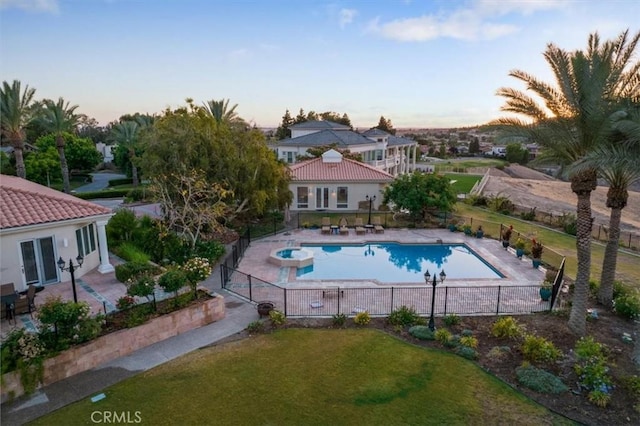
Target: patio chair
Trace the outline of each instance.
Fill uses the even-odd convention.
[[[375,233],[384,233],[384,228],[381,223],[381,218],[378,216],[377,216],[373,218],[373,222],[374,228]]]
[[[29,313],[31,316],[33,311],[35,311],[35,305],[36,287],[33,285],[29,285],[26,293],[17,298],[15,302],[15,314],[24,314]]]
[[[339,231],[340,235],[347,235],[349,234],[348,223],[346,219],[344,217],[340,219],[339,226],[340,226]]]
[[[331,226],[330,217],[323,217],[322,220],[321,230],[321,234],[330,234],[331,232]]]
[[[356,218],[355,221],[355,230],[357,235],[364,235],[366,232],[366,228],[364,227],[362,218]]]

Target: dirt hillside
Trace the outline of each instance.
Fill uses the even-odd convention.
[[[576,195],[571,191],[570,183],[554,180],[518,179],[518,178],[490,175],[482,193],[487,196],[500,194],[509,198],[515,205],[530,208],[536,207],[538,211],[552,213],[555,217],[567,213],[575,214],[577,199]],[[627,208],[623,209],[622,216],[621,230],[628,232],[640,233],[640,193],[630,191]],[[608,188],[600,186],[592,193],[591,200],[594,219],[594,223],[607,225],[609,221],[610,210],[606,206],[606,196]]]

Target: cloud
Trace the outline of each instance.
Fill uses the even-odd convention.
[[[59,13],[59,5],[57,0],[0,0],[0,9],[8,9],[15,8],[23,10],[29,12],[43,12],[56,14]]]
[[[232,51],[229,54],[229,58],[233,60],[239,60],[250,57],[250,53],[249,49],[244,48],[240,48]]]
[[[537,12],[562,8],[568,4],[557,0],[517,1],[476,0],[468,7],[460,8],[448,13],[432,14],[409,18],[393,20],[382,24],[379,17],[370,21],[367,27],[367,32],[381,35],[382,37],[403,42],[415,42],[426,41],[444,37],[465,40],[489,40],[501,37],[518,31],[520,29],[515,25],[508,23],[505,17],[512,14],[529,15]]]
[[[347,25],[352,23],[355,17],[358,13],[357,10],[353,9],[346,9],[344,8],[339,11],[339,23],[341,28],[343,28]]]

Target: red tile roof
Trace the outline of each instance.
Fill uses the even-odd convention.
[[[393,175],[357,161],[343,158],[340,162],[323,162],[323,158],[319,157],[314,159],[294,164],[290,166],[291,173],[293,181],[353,182],[356,181],[381,182],[390,182],[394,180]]]
[[[111,213],[111,209],[78,198],[18,177],[5,175],[0,175],[0,229],[4,229],[37,224],[46,223],[107,214]]]

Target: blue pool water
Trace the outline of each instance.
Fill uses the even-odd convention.
[[[464,244],[411,244],[389,243],[373,243],[369,244],[323,245],[306,244],[302,245],[314,253],[314,265],[297,269],[297,278],[303,280],[375,279],[381,282],[399,283],[403,282],[420,283],[424,282],[424,273],[427,269],[432,276],[444,269],[448,279],[505,278]]]

